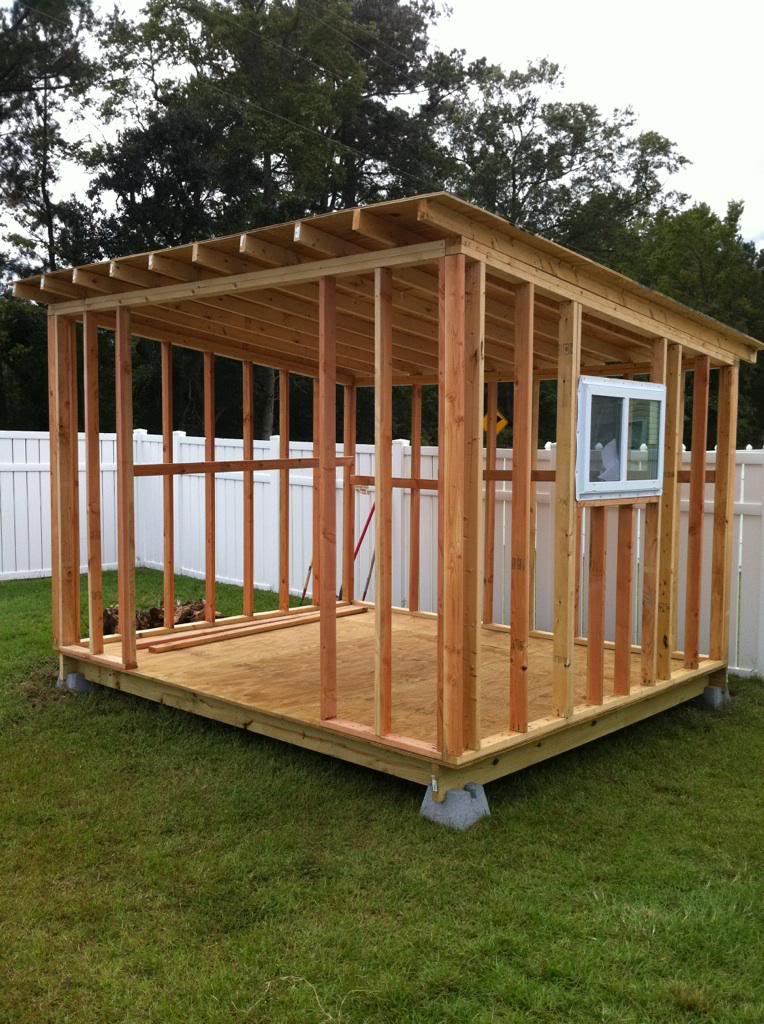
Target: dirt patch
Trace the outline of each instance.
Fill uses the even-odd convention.
[[[174,613],[174,625],[203,620],[205,616],[205,600],[184,603],[176,602]],[[164,627],[164,612],[163,603],[136,611],[136,628],[141,630]],[[105,636],[119,632],[119,606],[115,604],[104,609],[103,618],[103,628]]]
[[[58,701],[66,699],[66,692],[56,689],[57,674],[46,667],[33,671],[30,675],[21,685],[21,691],[25,701],[34,708],[43,708]]]

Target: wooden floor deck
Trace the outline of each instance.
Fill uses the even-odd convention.
[[[139,649],[137,673],[161,681],[230,700],[243,707],[269,711],[312,724],[319,722],[319,625],[316,621],[286,629],[163,654]],[[393,614],[393,732],[429,743],[435,742],[436,651],[436,621],[430,617]],[[373,726],[374,650],[374,616],[372,611],[337,620],[338,717]],[[481,632],[481,707],[482,735],[488,736],[508,730],[509,632],[485,628]],[[529,665],[529,716],[531,721],[552,715],[552,642],[544,637],[531,639]],[[584,699],[587,647],[575,646],[577,702]],[[632,683],[639,684],[640,656],[632,654]],[[612,678],[613,651],[605,651],[605,679]]]

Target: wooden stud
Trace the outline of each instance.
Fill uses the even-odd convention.
[[[420,488],[411,489],[410,500],[409,548],[409,585],[408,606],[410,611],[415,612],[419,610],[420,570],[420,539],[421,497]],[[410,475],[412,479],[419,479],[421,471],[421,434],[422,412],[422,386],[415,383],[411,389],[411,452]]]
[[[116,312],[115,358],[116,402],[118,581],[119,630],[121,635],[121,652],[123,668],[128,669],[136,668],[135,582],[135,534],[134,509],[132,363],[130,311],[119,307]]]
[[[437,576],[436,613],[437,617],[436,644],[436,744],[439,751],[445,750],[444,731],[445,712],[444,683],[444,537],[445,504],[444,487],[444,465],[443,450],[445,430],[445,349],[446,327],[446,283],[445,260],[440,260],[438,266],[438,363],[437,386],[438,468],[437,485],[437,537],[436,542]]]
[[[631,640],[633,593],[634,525],[634,505],[621,505],[618,509],[615,624],[614,678],[613,693],[620,695],[628,694],[630,690],[631,668]]]
[[[321,476],[317,464],[313,471],[312,524],[312,554],[310,571],[313,578],[312,588],[313,602],[317,607],[320,603],[320,496]],[[319,381],[316,377],[313,382],[312,397],[313,401],[312,418],[313,456],[318,459],[319,453]]]
[[[529,529],[531,542],[530,553],[530,595],[529,618],[531,628],[535,628],[536,620],[536,547],[537,519],[537,488],[532,485],[531,490],[530,523]],[[539,378],[534,378],[532,403],[531,480],[535,483],[538,464],[540,397],[540,382]]]
[[[576,638],[581,635],[582,629],[581,602],[581,584],[583,549],[583,516],[584,508],[583,503],[577,503],[575,513],[575,587],[574,610],[574,629]]]
[[[684,644],[685,668],[698,668],[702,559],[703,524],[705,491],[705,471],[709,394],[710,361],[708,356],[699,356],[694,361],[693,390],[692,441],[689,495],[687,558],[687,571]]]
[[[215,620],[216,602],[216,479],[212,471],[205,474],[205,619],[210,622]],[[206,351],[203,356],[205,456],[206,462],[215,462],[216,427],[215,422],[215,397],[214,354]]]
[[[555,518],[554,621],[553,690],[555,713],[562,717],[571,717],[574,705],[573,653],[575,636],[574,615],[576,501],[575,487],[577,398],[581,345],[581,304],[567,301],[560,306],[557,400]]]
[[[738,385],[738,365],[720,367],[717,425],[716,471],[711,579],[710,638],[709,655],[714,660],[728,661],[729,650],[730,576],[731,572],[735,489]]]
[[[100,489],[101,485],[98,349],[98,329],[94,316],[86,313],[83,318],[83,351],[85,418],[87,513],[89,645],[91,652],[97,654],[103,652],[103,599],[102,576],[101,509]]]
[[[59,415],[58,410],[59,387],[58,333],[59,325],[56,317],[49,316],[47,324],[48,358],[49,449],[51,521],[51,613],[53,643],[57,647],[61,642],[61,613],[60,556],[59,489],[58,485],[59,463],[57,440]]]
[[[290,499],[289,470],[286,466],[279,471],[279,504],[280,514],[279,537],[279,608],[284,612],[288,610],[290,597],[289,592],[290,513]],[[281,370],[279,374],[279,456],[281,460],[289,459],[290,441],[290,407],[289,372]]]
[[[254,479],[252,471],[245,471],[243,475],[243,595],[242,610],[244,615],[250,616],[254,614]],[[246,362],[242,364],[243,456],[244,460],[253,460],[254,446],[253,387],[254,383],[253,364]]]
[[[75,326],[71,321],[56,316],[55,321],[56,347],[57,432],[56,446],[58,458],[58,573],[60,645],[76,643],[80,636],[80,568],[79,545],[78,450]]]
[[[352,603],[354,599],[355,498],[355,493],[352,481],[355,471],[357,404],[357,391],[353,385],[345,385],[343,391],[343,455],[346,459],[343,466],[343,569],[342,598]]]
[[[657,625],[657,680],[669,679],[672,671],[671,658],[675,645],[675,586],[677,555],[678,498],[679,490],[677,475],[681,461],[682,443],[682,403],[683,382],[681,345],[671,344],[667,347],[666,404],[663,485],[661,499]]]
[[[375,541],[375,616],[376,620],[375,677],[375,731],[378,736],[392,732],[392,459],[392,320],[391,311],[392,289],[392,273],[385,268],[375,271],[376,324],[375,329]]]
[[[445,256],[443,263],[444,348],[443,383],[440,398],[443,408],[443,435],[441,440],[443,519],[442,539],[443,557],[442,663],[442,730],[444,751],[452,755],[461,755],[465,746],[463,714],[465,679],[465,662],[464,639],[465,627],[464,518],[466,505],[464,456],[465,452],[465,256],[461,255]]]
[[[320,278],[319,290],[319,448],[321,487],[320,492],[320,560],[321,564],[320,599],[320,714],[322,720],[337,717],[336,639],[337,635],[336,618],[336,351],[335,343],[336,323],[336,283],[333,277]]]
[[[592,506],[589,511],[589,567],[588,612],[587,679],[587,703],[592,704],[602,704],[604,695],[604,647],[607,533],[607,512],[605,506]]]
[[[659,590],[660,528],[661,502],[660,501],[646,504],[644,518],[641,644],[641,673],[642,685],[651,686],[655,684],[657,673],[657,641]],[[665,384],[667,368],[667,339],[657,339],[654,343],[650,379],[652,383]]]
[[[494,621],[493,609],[494,603],[494,573],[496,494],[496,480],[487,474],[485,487],[484,564],[483,599],[483,622],[490,623]],[[497,437],[495,427],[497,419],[497,403],[498,384],[494,380],[487,384],[487,395],[486,418],[487,422],[486,443],[486,473],[490,474],[496,470]]]
[[[514,339],[515,367],[513,413],[512,510],[510,579],[511,596],[510,701],[509,730],[524,733],[528,727],[528,643],[530,626],[531,496],[531,470],[532,464],[534,287],[528,284],[518,287],[515,306],[515,326]]]
[[[163,592],[164,626],[169,629],[174,627],[175,611],[174,578],[174,483],[171,475],[165,475],[163,479]],[[173,429],[173,390],[172,347],[169,342],[161,342],[162,406],[162,439],[163,461],[164,465],[170,465],[174,462]]]
[[[480,640],[481,602],[483,579],[482,551],[483,430],[485,289],[486,285],[485,264],[481,261],[467,260],[465,268],[464,387],[464,429],[465,435],[464,466],[464,616],[463,743],[466,748],[478,749],[480,745]]]

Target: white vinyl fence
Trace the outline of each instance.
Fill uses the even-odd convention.
[[[50,576],[49,442],[47,432],[1,432],[0,437],[0,580]],[[737,452],[729,662],[740,672],[764,672],[764,450]],[[201,579],[204,571],[204,476],[191,474],[175,477],[175,566],[176,572]],[[217,579],[234,584],[242,583],[242,473],[221,473],[216,476]],[[255,577],[258,588],[278,590],[278,471],[255,472]],[[301,594],[312,552],[312,471],[296,469],[290,473],[290,590]],[[536,627],[549,630],[552,622],[554,483],[537,483],[537,534]],[[162,489],[160,477],[136,479],[136,562],[140,566],[162,569]],[[496,496],[495,583],[494,621],[509,622],[508,559],[511,519],[511,485],[498,483]],[[421,608],[433,611],[436,598],[437,494],[432,491],[421,491]],[[101,434],[102,535],[104,568],[116,568],[115,495],[115,435]],[[393,602],[405,607],[408,589],[409,492],[395,488],[393,498]],[[713,485],[708,485],[705,509],[701,647],[707,650],[713,498]],[[679,648],[682,642],[688,487],[681,484],[678,608]],[[134,441],[135,464],[161,461],[161,437],[136,429]],[[174,433],[175,461],[204,461],[204,439]],[[634,640],[639,641],[643,512],[637,515]],[[356,592],[360,597],[367,578],[375,535],[370,527],[356,562]],[[393,477],[404,477],[410,474],[410,446],[406,440],[393,441]],[[374,501],[372,488],[358,488],[355,527],[358,538]],[[242,459],[241,439],[217,439],[216,459]],[[585,632],[587,545],[584,525],[581,549],[581,630]],[[613,511],[609,520],[608,581],[615,579],[616,519]],[[373,446],[358,445],[358,475],[374,474]],[[437,476],[437,448],[422,448],[422,477]],[[254,458],[278,458],[278,440],[256,441]],[[80,488],[81,570],[86,571],[84,479]],[[337,472],[338,560],[341,552],[342,478]],[[554,468],[554,445],[548,445],[538,453],[539,468]],[[289,452],[294,457],[312,456],[311,443],[292,442]],[[497,469],[511,469],[512,450],[498,450]],[[607,635],[612,638],[614,606],[608,602]],[[80,469],[84,478],[84,436],[80,436]],[[712,468],[716,453],[708,452],[708,464]]]

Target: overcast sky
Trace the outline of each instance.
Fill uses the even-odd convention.
[[[452,14],[435,29],[435,43],[444,49],[465,48],[469,57],[484,56],[510,70],[546,56],[564,67],[566,79],[565,99],[594,103],[603,111],[630,105],[637,113],[640,126],[669,136],[692,163],[672,179],[673,187],[709,204],[721,215],[730,199],[744,200],[743,234],[764,247],[764,48],[764,3],[760,0],[727,0],[720,4],[705,0],[644,0],[626,5],[615,0],[541,0],[519,3],[508,0],[451,0]],[[120,0],[119,5],[130,14],[138,12],[143,0]],[[112,0],[100,0],[98,7],[111,9]]]
[[[483,55],[506,68],[522,68],[529,61],[546,57],[565,67],[566,98],[594,103],[604,111],[630,104],[637,113],[640,126],[667,135],[693,164],[672,178],[674,187],[710,204],[721,215],[730,199],[744,200],[743,234],[764,246],[764,3],[760,0],[693,0],[643,0],[628,4],[612,0],[548,0],[518,3],[507,0],[451,0],[453,13],[436,31],[436,42],[444,49],[463,47],[471,58]]]

